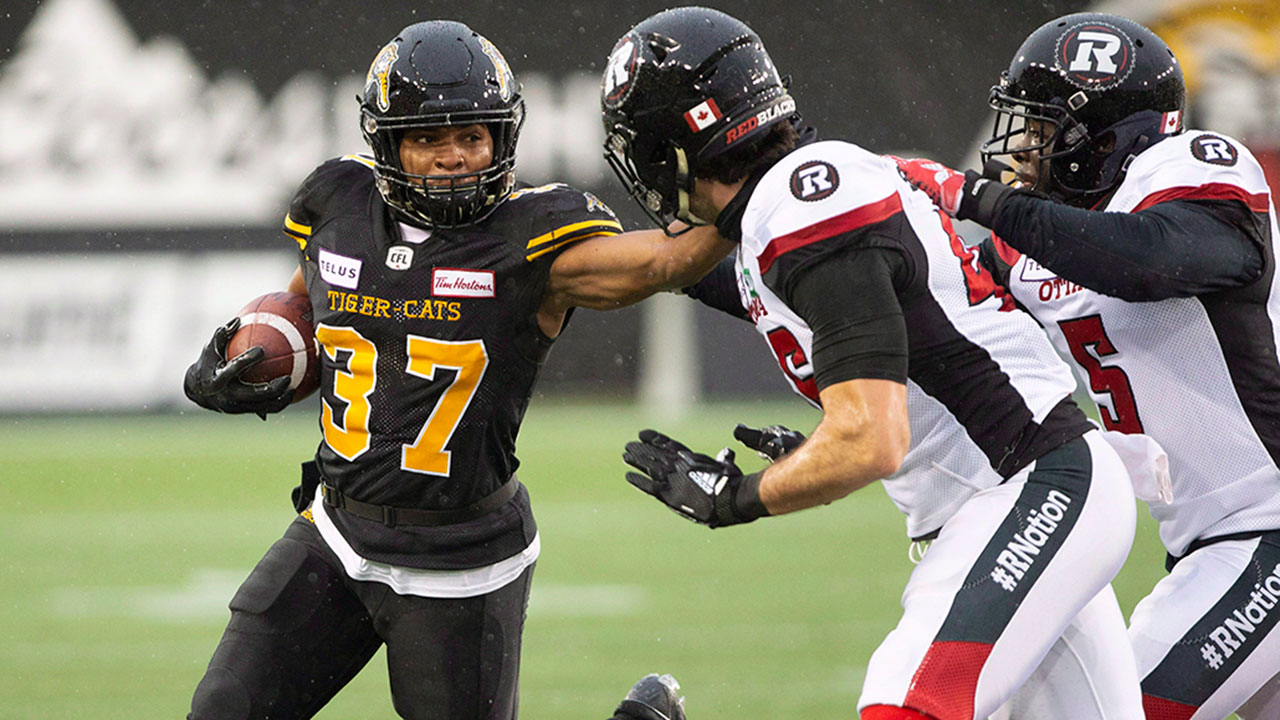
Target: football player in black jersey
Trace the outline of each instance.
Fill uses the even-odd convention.
[[[1075,364],[1109,431],[1149,433],[1168,451],[1172,484],[1145,497],[1159,524],[1171,571],[1135,609],[1129,625],[1148,719],[1280,718],[1280,600],[1280,369],[1277,346],[1280,288],[1275,271],[1277,225],[1271,191],[1258,161],[1238,139],[1185,127],[1183,68],[1160,36],[1130,19],[1101,13],[1080,13],[1053,19],[1028,35],[989,97],[997,119],[992,138],[983,146],[988,178],[973,171],[963,174],[927,160],[901,160],[901,171],[952,216],[976,221],[996,234],[982,246],[982,260]],[[999,183],[1000,157],[1013,160],[1017,188]]]
[[[900,177],[894,161],[844,141],[821,141],[795,117],[796,105],[757,35],[739,20],[707,8],[678,8],[650,16],[617,42],[606,68],[601,102],[613,168],[660,224],[674,217],[695,224],[714,221],[722,236],[739,242],[737,252],[692,289],[698,298],[752,321],[795,391],[823,412],[809,439],[778,429],[736,431],[740,440],[777,460],[762,472],[743,474],[728,452],[711,458],[651,429],[626,446],[627,480],[687,519],[718,528],[828,504],[878,480],[906,517],[910,538],[932,540],[903,593],[901,621],[870,658],[858,708],[862,720],[970,720],[989,717],[1024,683],[1054,646],[1070,643],[1075,652],[1055,670],[1094,674],[1097,692],[1070,699],[1110,718],[1141,718],[1138,682],[1118,603],[1108,584],[1127,556],[1135,523],[1134,495],[1123,460],[1071,399],[1075,379],[1032,319],[1020,314],[956,236],[950,219]],[[1134,440],[1158,452],[1148,437]]]
[[[299,515],[232,598],[230,623],[194,696],[190,718],[307,718],[316,713],[386,643],[393,705],[406,718],[515,718],[522,626],[539,542],[527,491],[516,479],[515,439],[539,369],[574,308],[610,309],[633,303],[655,292],[691,285],[733,247],[707,227],[672,236],[661,230],[623,233],[611,210],[590,194],[559,183],[532,187],[515,182],[515,149],[525,110],[516,81],[497,47],[459,22],[431,21],[408,26],[378,53],[367,75],[359,120],[372,155],[351,155],[323,163],[304,181],[289,206],[283,230],[298,246],[300,266],[288,289],[310,296],[321,359],[322,441],[294,496]],[[225,412],[276,413],[290,402],[290,392],[281,381],[251,386],[237,377],[262,356],[260,347],[230,360],[223,355],[234,321],[218,331],[185,380],[187,395],[203,407]],[[640,680],[618,710],[618,716],[664,720],[683,716],[673,679],[653,675]]]

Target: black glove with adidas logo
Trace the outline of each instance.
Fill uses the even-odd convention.
[[[627,472],[626,479],[635,487],[657,498],[680,515],[695,522],[714,528],[749,522],[769,513],[760,500],[758,490],[761,473],[744,475],[734,462],[734,453],[726,448],[715,458],[695,452],[672,438],[653,430],[642,430],[638,440],[628,443],[623,456],[624,461],[641,472]]]

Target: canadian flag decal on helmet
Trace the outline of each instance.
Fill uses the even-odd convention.
[[[714,99],[709,98],[685,112],[684,117],[687,123],[693,132],[698,132],[715,123],[722,115]]]

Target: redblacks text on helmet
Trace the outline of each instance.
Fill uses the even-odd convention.
[[[794,113],[795,109],[794,99],[788,98],[776,105],[761,111],[756,115],[744,121],[726,133],[726,144],[731,144],[758,127],[766,125],[780,117]]]

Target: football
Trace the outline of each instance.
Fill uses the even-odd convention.
[[[295,389],[294,403],[308,396],[318,388],[320,363],[318,356],[309,298],[303,295],[283,291],[265,294],[252,300],[239,311],[240,327],[229,342],[225,356],[230,359],[255,346],[262,346],[264,357],[240,376],[245,382],[260,383],[284,376],[292,378],[289,387]]]

